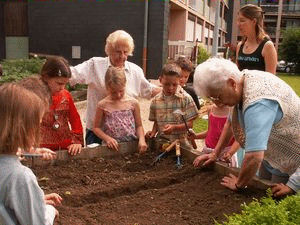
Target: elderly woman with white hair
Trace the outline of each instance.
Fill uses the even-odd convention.
[[[71,67],[72,77],[69,84],[73,85],[77,83],[86,84],[88,85],[87,101],[87,111],[86,115],[87,119],[86,128],[86,144],[101,143],[101,140],[93,133],[94,119],[98,102],[107,96],[105,85],[105,74],[109,66],[124,68],[127,82],[126,93],[133,97],[151,98],[161,90],[147,81],[141,68],[135,64],[127,61],[127,57],[132,55],[134,48],[134,41],[130,34],[122,30],[117,30],[109,35],[106,40],[105,51],[108,57],[94,57],[74,67]]]
[[[231,174],[223,178],[221,184],[234,191],[238,191],[246,187],[259,168],[259,177],[270,180],[274,183],[272,190],[274,196],[279,196],[299,191],[300,186],[300,99],[290,86],[276,76],[271,76],[270,73],[256,70],[246,70],[240,71],[236,65],[230,61],[224,59],[212,58],[201,64],[196,68],[194,76],[194,87],[198,95],[205,96],[218,104],[222,104],[234,107],[229,122],[225,126],[219,141],[214,151],[210,154],[198,156],[194,162],[194,166],[205,165],[215,162],[219,154],[233,134],[235,138],[246,151],[245,157],[238,177]]]

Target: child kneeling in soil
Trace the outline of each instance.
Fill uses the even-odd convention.
[[[65,88],[65,86],[68,82],[71,76],[71,72],[67,60],[62,57],[52,57],[47,59],[41,70],[41,78],[49,88],[52,95],[52,103],[49,110],[44,115],[41,125],[41,146],[55,151],[61,149],[68,149],[69,154],[75,155],[81,152],[83,143],[83,130],[80,118],[71,95]]]
[[[227,120],[231,110],[230,107],[223,105],[218,105],[214,104],[208,108],[208,130],[205,131],[197,134],[192,134],[191,137],[195,139],[205,139],[205,144],[203,148],[203,153],[208,154],[214,151],[214,149],[216,146],[220,137],[225,124]],[[234,138],[232,137],[226,148],[224,148],[220,155],[219,160],[221,160],[222,161],[224,156],[230,149],[234,142]],[[228,162],[229,161],[230,166],[233,167],[237,167],[237,158],[235,153]],[[197,157],[194,161],[194,166],[198,166],[199,164],[199,157]]]
[[[147,145],[145,141],[144,132],[140,112],[140,108],[137,100],[126,95],[126,78],[124,69],[110,66],[108,69],[105,76],[105,84],[108,96],[98,103],[96,112],[93,132],[102,140],[103,140],[108,147],[118,151],[119,147],[118,142],[126,142],[138,139],[138,148],[140,153],[145,152],[147,148]]]
[[[173,112],[179,109],[185,114],[183,116],[189,128],[192,128],[193,120],[197,118],[198,112],[194,102],[191,96],[180,86],[181,68],[174,63],[166,63],[163,68],[159,80],[163,88],[161,92],[154,97],[151,103],[150,108],[149,120],[154,122],[152,130],[147,132],[146,137],[149,138],[155,137],[155,135],[165,138],[171,141],[178,139],[180,140],[182,146],[187,148],[192,149],[190,144],[187,140],[187,132],[186,127],[181,116]]]
[[[0,88],[0,144],[0,224],[53,224],[56,215],[58,217],[58,211],[51,205],[56,205],[60,204],[62,199],[59,195],[54,193],[46,195],[39,186],[36,177],[30,169],[22,165],[19,158],[16,154],[17,152],[32,151],[32,147],[38,145],[40,124],[45,108],[43,101],[34,93],[25,89],[18,85],[14,84],[3,84]]]

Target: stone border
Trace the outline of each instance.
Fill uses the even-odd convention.
[[[43,160],[40,158],[32,158],[31,166],[47,166],[52,165],[59,161],[68,161],[72,159],[89,159],[97,157],[108,158],[119,155],[123,157],[126,155],[131,154],[137,151],[137,145],[138,145],[137,141],[133,141],[119,144],[120,148],[119,152],[113,151],[106,146],[98,146],[94,148],[83,148],[82,152],[78,155],[72,156],[68,154],[67,150],[63,150],[57,151],[57,159],[50,161]],[[235,175],[239,173],[240,169],[236,168],[232,168],[228,167],[226,163],[220,162],[216,162],[213,167],[216,172],[222,175],[227,175],[231,173]],[[250,186],[254,187],[258,189],[262,189],[264,190],[270,187],[272,183],[267,180],[261,179],[256,176],[250,183]],[[196,157],[202,154],[201,152],[193,150],[192,151],[185,149],[181,147],[181,152],[183,156],[187,158],[190,163],[192,163]],[[155,141],[149,141],[148,145],[151,150],[155,149],[156,144]]]

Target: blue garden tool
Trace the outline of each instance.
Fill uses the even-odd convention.
[[[154,165],[160,161],[165,154],[166,154],[173,149],[173,147],[177,144],[175,143],[179,143],[179,139],[178,141],[177,139],[171,143],[164,151],[165,152],[160,153],[154,160],[152,163],[152,165]]]
[[[181,161],[180,158],[181,154],[180,147],[180,143],[178,140],[175,145],[177,159],[176,161],[176,165],[177,169],[181,169],[182,167]]]

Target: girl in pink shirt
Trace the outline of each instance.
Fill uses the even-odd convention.
[[[208,110],[208,130],[205,131],[197,134],[194,134],[194,138],[197,139],[205,139],[205,144],[203,148],[203,153],[207,154],[212,152],[216,146],[220,137],[224,126],[230,112],[230,107],[223,105],[219,105],[213,104]],[[232,137],[226,148],[224,148],[219,158],[221,160],[226,152],[228,152],[234,142],[234,138]],[[236,167],[236,157],[237,156],[233,155],[230,161],[230,166],[235,167]]]

